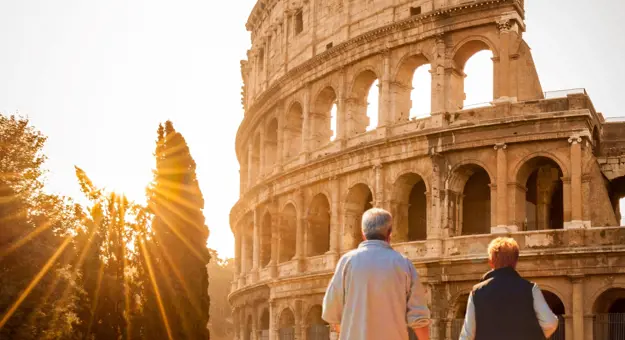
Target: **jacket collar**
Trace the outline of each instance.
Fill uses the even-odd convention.
[[[366,241],[362,241],[359,245],[358,248],[362,248],[379,247],[392,249],[392,248],[388,242],[380,240],[364,240]]]
[[[512,267],[505,267],[497,269],[493,269],[488,272],[483,276],[481,281],[483,281],[496,277],[507,276],[520,277],[520,276],[516,270]]]

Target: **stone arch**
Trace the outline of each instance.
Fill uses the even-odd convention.
[[[278,132],[278,118],[272,117],[268,122],[265,127],[264,156],[264,163],[265,169],[263,170],[267,173],[271,173],[273,169],[276,164],[278,157]]]
[[[560,158],[557,154],[547,151],[538,151],[529,153],[516,162],[512,168],[508,175],[508,181],[515,181],[518,175],[520,170],[530,159],[538,157],[543,157],[548,158],[555,162],[562,171],[563,173],[563,177],[571,177],[568,169],[566,161]]]
[[[516,221],[522,225],[522,230],[562,229],[565,221],[564,213],[565,209],[564,204],[564,184],[562,180],[563,172],[556,161],[550,157],[540,156],[536,156],[526,160],[518,169],[516,173],[514,195],[516,204],[515,209]]]
[[[329,340],[330,335],[329,328],[329,324],[322,319],[322,305],[313,305],[308,311],[306,315],[306,324],[307,340]]]
[[[495,63],[492,61],[496,54],[497,50],[492,42],[487,38],[483,36],[471,36],[464,39],[454,47],[452,62],[453,71],[450,78],[450,86],[451,90],[449,101],[452,110],[463,109],[466,104],[476,104],[486,101],[491,102],[495,96],[496,87],[495,84]],[[484,78],[491,77],[490,83],[486,85],[492,87],[492,94],[486,98],[471,98],[471,94],[475,91],[477,84],[472,83],[472,80],[478,78],[467,74],[472,70],[467,70],[467,63],[470,59],[479,61],[483,56],[482,51],[489,51],[490,59],[490,71],[480,70],[488,73],[484,74],[480,74],[479,79],[482,84],[481,88],[485,87]],[[467,98],[467,92],[469,92],[469,98]]]
[[[324,254],[329,251],[330,243],[330,218],[331,214],[330,207],[330,202],[327,196],[323,193],[319,193],[313,197],[310,203],[307,216],[307,222],[305,240],[306,238],[306,256],[315,256]]]
[[[309,123],[311,134],[311,148],[316,149],[328,144],[336,133],[336,112],[332,113],[333,109],[336,111],[337,99],[337,93],[332,86],[326,86],[315,95],[314,100],[310,114]]]
[[[369,186],[363,183],[359,183],[350,187],[346,198],[344,202],[343,222],[343,231],[342,235],[343,245],[343,250],[346,250],[356,248],[362,239],[361,226],[362,216],[365,211],[372,208],[373,200],[373,194]]]
[[[459,292],[453,300],[454,302],[448,312],[448,317],[451,321],[450,328],[446,334],[451,334],[451,339],[458,339],[460,335],[464,321],[465,316],[468,303],[468,300],[471,290],[464,290]]]
[[[282,310],[279,316],[278,321],[278,335],[279,340],[287,340],[294,339],[295,333],[295,319],[293,311],[287,307]]]
[[[412,117],[431,112],[431,82],[432,78],[429,71],[431,62],[424,53],[412,53],[404,56],[399,63],[393,77],[395,81],[392,85],[392,110],[395,122],[407,121]],[[414,99],[427,101],[427,111],[421,112],[426,108],[419,105],[419,110],[414,110],[415,106]],[[427,71],[423,75],[421,70]]]
[[[393,197],[391,205],[391,210],[394,217],[394,226],[393,241],[402,242],[424,240],[427,238],[428,214],[427,193],[427,185],[423,177],[416,172],[410,171],[398,176],[393,185]]]
[[[346,130],[347,136],[354,136],[366,132],[369,127],[371,122],[378,120],[378,107],[372,108],[369,113],[368,105],[368,98],[371,91],[375,90],[373,87],[379,78],[378,73],[371,68],[365,68],[357,73],[352,82],[350,96],[346,102],[347,106],[347,113],[345,119]]]
[[[289,261],[295,256],[296,246],[297,211],[295,205],[289,202],[283,208],[280,214],[280,225],[278,231],[278,262],[281,263]]]
[[[623,338],[624,332],[622,325],[623,316],[625,316],[625,288],[619,287],[610,287],[602,291],[594,300],[592,309],[593,315],[593,331],[594,339],[599,340],[615,340]]]
[[[482,162],[475,160],[467,160],[455,166],[450,173],[448,181],[448,191],[450,207],[450,215],[456,234],[465,235],[488,234],[492,225],[492,217],[491,184],[495,182],[487,167]]]
[[[272,214],[267,210],[266,210],[261,220],[260,239],[260,259],[259,257],[261,267],[265,267],[270,264],[271,258],[271,248],[273,225]]]
[[[565,322],[566,310],[565,305],[562,299],[558,294],[551,290],[545,288],[547,287],[542,287],[541,291],[546,302],[549,307],[553,313],[557,316],[559,324],[554,334],[549,339],[565,339]]]
[[[302,150],[303,138],[304,138],[303,133],[304,113],[302,104],[298,101],[294,101],[289,105],[284,118],[284,122],[283,126],[284,132],[284,142],[283,144],[286,149],[286,159],[292,158],[298,156]]]

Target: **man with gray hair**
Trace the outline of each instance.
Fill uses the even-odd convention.
[[[362,220],[362,233],[364,240],[357,248],[345,254],[339,261],[324,297],[322,317],[338,333],[341,340],[380,340],[405,340],[409,338],[409,327],[413,330],[419,340],[429,340],[430,311],[427,306],[424,291],[414,266],[409,260],[391,248],[390,243],[392,231],[392,215],[383,209],[373,208],[364,213]]]

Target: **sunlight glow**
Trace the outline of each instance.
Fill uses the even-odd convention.
[[[467,75],[464,81],[464,90],[466,94],[466,98],[464,102],[464,106],[487,106],[493,99],[493,69],[492,52],[488,50],[484,50],[476,53],[465,63],[464,73]]]
[[[410,119],[417,118],[421,118],[429,116],[431,112],[431,81],[432,77],[430,71],[432,67],[428,64],[418,67],[414,72],[412,85],[413,89],[411,92],[411,98],[412,106],[410,112]]]
[[[370,131],[376,129],[378,125],[379,96],[379,80],[376,79],[374,83],[371,86],[367,98],[367,115],[369,118],[369,124],[366,129],[366,131]]]

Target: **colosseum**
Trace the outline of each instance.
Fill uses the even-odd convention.
[[[240,166],[240,198],[230,212],[230,224],[235,237],[235,276],[229,298],[233,311],[237,339],[328,339],[331,331],[321,318],[321,302],[339,256],[359,245],[361,213],[373,206],[386,208],[394,214],[393,247],[411,260],[419,272],[432,314],[431,339],[458,339],[469,291],[488,269],[486,251],[487,242],[500,235],[514,236],[521,248],[520,274],[539,284],[551,308],[560,317],[560,327],[552,339],[625,339],[625,228],[621,227],[620,200],[625,194],[625,122],[607,120],[595,108],[585,89],[543,92],[528,44],[524,40],[524,0],[259,0],[246,23],[253,44],[241,66],[243,81],[242,99],[245,115],[236,136],[236,151]],[[492,52],[492,101],[482,106],[465,105],[465,64],[480,51]],[[423,116],[412,115],[414,90],[429,99],[429,112]],[[425,67],[430,86],[413,90],[413,77]],[[378,95],[377,106],[369,103],[371,90]]]

